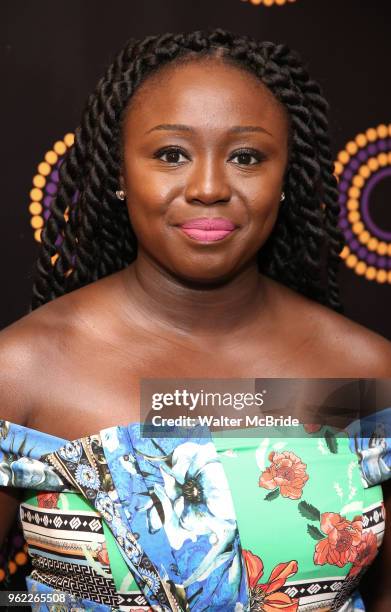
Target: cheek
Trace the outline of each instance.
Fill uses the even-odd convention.
[[[166,205],[172,198],[174,190],[173,181],[169,181],[162,174],[146,168],[145,165],[135,163],[127,167],[125,175],[125,185],[127,196],[128,209],[130,214],[140,219],[147,216],[151,219],[156,215],[160,215],[164,212]]]
[[[264,222],[270,217],[275,217],[278,211],[281,193],[281,181],[266,175],[247,182],[243,181],[238,190],[243,201],[247,203],[249,217],[256,222]]]

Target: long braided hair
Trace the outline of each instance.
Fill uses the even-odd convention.
[[[310,78],[299,57],[285,45],[258,41],[220,29],[150,36],[141,41],[130,40],[118,54],[88,99],[81,124],[76,130],[74,143],[61,164],[59,187],[51,209],[51,214],[41,234],[41,246],[37,261],[33,291],[32,310],[49,301],[126,267],[137,258],[137,240],[130,223],[126,204],[118,200],[115,193],[118,188],[121,160],[121,124],[125,109],[136,89],[149,75],[168,63],[184,61],[215,55],[256,75],[286,108],[290,121],[290,156],[284,182],[285,201],[280,207],[273,231],[258,253],[257,262],[259,271],[300,293],[337,311],[343,312],[339,297],[337,273],[344,241],[338,222],[339,211],[337,182],[334,174],[328,133],[327,104],[317,83]]]

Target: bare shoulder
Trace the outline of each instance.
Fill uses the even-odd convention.
[[[56,352],[60,350],[62,339],[66,330],[66,320],[63,315],[65,311],[59,300],[55,300],[27,314],[1,331],[0,336],[0,418],[25,425],[38,394],[39,390],[45,383],[45,373],[49,371],[46,366],[51,362]]]
[[[279,300],[290,320],[289,324],[296,327],[298,333],[304,336],[307,332],[311,334],[311,341],[315,355],[324,362],[324,369],[330,371],[330,377],[350,377],[387,378],[391,377],[391,343],[388,339],[341,314],[329,308],[315,302],[285,287],[280,286],[276,289],[279,294]]]
[[[50,403],[54,401],[53,388],[64,385],[64,373],[69,377],[75,376],[81,361],[86,360],[94,354],[93,346],[100,345],[104,336],[110,336],[111,330],[109,326],[112,317],[108,316],[110,310],[107,306],[107,285],[111,289],[114,280],[107,277],[58,298],[41,306],[7,327],[0,332],[0,418],[25,425],[35,408],[40,408],[42,402]],[[63,386],[64,393],[68,390]]]
[[[342,315],[321,306],[319,310],[321,324],[319,337],[324,346],[330,347],[332,355],[337,354],[345,361],[347,369],[355,372],[354,377],[386,378],[391,377],[391,342],[379,334],[353,321]]]

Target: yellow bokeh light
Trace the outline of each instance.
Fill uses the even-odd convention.
[[[360,213],[357,211],[353,211],[348,214],[348,218],[351,223],[354,223],[360,221]]]
[[[66,147],[65,143],[61,141],[57,141],[53,147],[55,152],[59,155],[63,155],[66,151]]]
[[[370,158],[367,162],[368,165],[371,171],[375,171],[378,170],[379,166],[379,164],[376,158]]]
[[[359,206],[359,201],[356,199],[349,199],[347,203],[347,209],[351,211],[358,210]]]
[[[353,185],[359,188],[361,188],[363,187],[365,182],[362,176],[358,175],[356,175],[355,177],[354,175],[353,182],[352,180]]]
[[[377,249],[377,253],[382,256],[387,254],[387,243],[383,241],[380,241],[378,245],[376,251]]]
[[[374,266],[369,266],[366,271],[365,275],[368,280],[373,280],[376,276],[376,268],[372,267]]]
[[[358,275],[363,275],[365,272],[367,268],[367,267],[366,263],[362,261],[359,261],[355,267],[355,270]]]
[[[40,174],[36,174],[33,179],[33,183],[34,187],[41,188],[45,187],[46,181],[45,177]]]
[[[30,191],[30,196],[31,200],[35,201],[39,201],[42,200],[43,194],[42,190],[37,188],[35,188]]]
[[[367,139],[365,135],[363,134],[358,134],[355,139],[356,142],[359,147],[363,147],[366,146],[367,142]]]
[[[347,245],[345,245],[342,250],[340,254],[340,256],[342,259],[346,259],[350,252],[350,251]]]
[[[36,229],[34,233],[34,238],[37,242],[41,242],[41,237],[42,229]]]
[[[363,244],[365,244],[369,241],[370,237],[369,232],[366,230],[365,229],[358,237],[359,241]]]
[[[377,139],[377,130],[373,128],[370,128],[366,131],[366,135],[368,139],[368,141],[373,142]]]
[[[348,191],[349,198],[358,199],[360,196],[361,191],[359,188],[352,186]]]
[[[360,167],[359,171],[359,175],[363,177],[364,178],[369,178],[369,177],[371,174],[371,172],[369,168],[366,164],[364,164]]]
[[[350,155],[346,152],[348,151],[341,151],[338,155],[338,161],[339,161],[343,164],[347,164],[350,159]]]
[[[45,156],[45,161],[51,165],[53,165],[57,162],[58,158],[58,156],[55,152],[51,150],[52,151],[48,151]]]
[[[385,283],[387,280],[387,272],[384,270],[378,270],[376,276],[376,278],[377,282],[381,283]]]
[[[69,147],[73,146],[75,138],[75,135],[72,133],[67,133],[64,137],[64,141],[67,147]]]
[[[378,239],[374,237],[373,237],[368,241],[367,248],[372,251],[376,249],[378,245]]]
[[[386,125],[384,124],[382,124],[377,127],[377,133],[380,139],[381,138],[386,138],[388,134],[388,129]]]
[[[38,172],[44,176],[48,176],[50,174],[51,170],[51,166],[46,162],[43,162],[38,165]]]
[[[21,566],[26,564],[27,562],[27,556],[24,552],[20,551],[15,556],[15,561],[17,565]]]
[[[383,153],[381,153],[377,156],[377,160],[380,166],[384,167],[385,166],[388,164],[388,158],[387,154]]]
[[[41,214],[42,210],[42,205],[38,202],[31,202],[29,206],[29,212],[33,215],[37,215]]]
[[[346,149],[350,155],[354,155],[356,154],[358,150],[358,146],[357,145],[354,141],[347,142]]]
[[[343,166],[340,161],[336,161],[334,164],[334,173],[338,175],[342,173],[343,171]]]
[[[42,228],[44,224],[43,218],[39,215],[34,215],[30,220],[30,222],[31,226],[35,229]]]
[[[8,568],[9,572],[11,575],[15,573],[17,571],[17,567],[16,563],[12,560],[11,559],[8,563]]]
[[[352,254],[351,254],[347,257],[346,261],[346,265],[351,268],[355,266],[357,263],[358,259],[356,255]]]
[[[364,225],[361,221],[353,224],[352,228],[353,232],[357,235],[361,234],[364,230]]]

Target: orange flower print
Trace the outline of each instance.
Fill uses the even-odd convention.
[[[362,539],[362,516],[357,516],[351,521],[337,513],[327,512],[321,515],[320,529],[328,536],[319,541],[315,548],[314,559],[314,563],[322,565],[327,563],[341,567],[350,562],[355,562],[358,554],[358,547]]]
[[[377,537],[372,531],[368,531],[363,533],[361,541],[357,548],[357,555],[354,563],[349,572],[349,576],[355,576],[365,567],[370,565],[373,561],[376,556],[378,551],[377,546]]]
[[[48,508],[52,509],[57,508],[58,499],[60,494],[56,492],[38,492],[37,497],[38,507],[43,508]]]
[[[111,563],[110,562],[106,545],[104,542],[97,554],[97,557],[100,562],[105,565],[109,565]]]
[[[269,459],[272,463],[261,475],[259,481],[259,486],[271,490],[275,489],[279,487],[282,496],[292,499],[298,499],[301,497],[303,488],[309,477],[305,470],[307,466],[303,463],[299,457],[292,452],[284,451],[281,453],[273,451],[269,454]]]
[[[282,610],[286,612],[297,612],[299,601],[278,590],[284,585],[287,578],[291,576],[297,572],[298,566],[296,561],[292,561],[278,564],[271,573],[267,582],[259,584],[258,582],[263,574],[263,562],[259,557],[248,550],[243,550],[242,553],[244,558],[250,592],[250,608],[251,612],[274,612]]]

